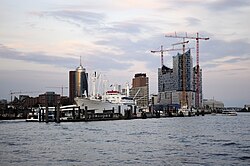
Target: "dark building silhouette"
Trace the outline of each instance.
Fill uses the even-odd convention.
[[[17,101],[17,105],[19,105],[21,107],[25,108],[38,107],[39,105],[43,107],[48,106],[57,106],[60,102],[61,98],[60,94],[56,94],[55,92],[47,92],[43,94],[39,94],[39,96],[37,97],[32,97],[25,95],[20,95],[18,100],[16,97]],[[15,104],[14,100],[12,104],[15,105]]]
[[[149,103],[149,91],[148,78],[145,73],[137,73],[133,79],[132,82],[132,87],[130,92],[130,96],[134,98],[136,102],[139,107],[147,107]]]
[[[75,91],[76,93],[76,86],[74,85],[76,85],[75,81],[76,83],[75,75],[76,71],[70,71],[69,74],[69,97],[72,102],[73,100],[76,95]]]
[[[57,105],[60,100],[60,95],[55,93],[56,92],[46,92],[46,93],[39,95],[39,100],[38,102],[43,106],[57,106]]]
[[[74,101],[74,98],[77,97],[88,96],[88,73],[86,73],[86,69],[82,67],[81,63],[80,62],[80,66],[76,68],[76,70],[74,71],[70,71],[69,74],[69,97],[71,101]]]

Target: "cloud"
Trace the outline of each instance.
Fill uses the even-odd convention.
[[[246,41],[243,39],[239,40],[227,41],[217,39],[213,39],[213,36],[212,36],[209,41],[204,42],[200,43],[200,58],[202,62],[206,62],[212,60],[217,59],[228,56],[239,57],[245,56],[249,56],[250,50],[250,44]]]
[[[106,17],[105,14],[97,12],[93,12],[82,10],[64,9],[64,10],[44,11],[35,11],[29,12],[29,14],[38,17],[43,18],[47,17],[51,17],[59,21],[68,23],[75,26],[83,29],[84,31],[93,32],[93,28],[98,28],[102,27],[105,23],[104,22]]]
[[[164,38],[164,34],[161,34],[154,32],[153,27],[158,27],[153,24],[144,20],[141,20],[135,17],[133,20],[123,20],[119,22],[108,22],[108,19],[104,13],[87,11],[78,9],[71,10],[67,9],[68,10],[45,11],[42,16],[52,16],[55,18],[59,18],[63,21],[67,21],[71,23],[90,26],[89,30],[96,33],[95,38],[93,51],[88,52],[88,60],[92,56],[98,59],[107,60],[114,65],[107,65],[98,63],[97,67],[103,69],[102,66],[115,68],[123,63],[128,67],[127,60],[146,62],[147,66],[153,70],[159,66],[159,60],[160,58],[154,55],[150,54],[150,50],[155,48],[163,44],[165,48],[172,45],[176,40]],[[208,64],[205,62],[228,56],[234,56],[247,55],[250,50],[250,45],[242,39],[241,40],[225,41],[222,39],[216,39],[216,36],[206,32],[212,38],[208,41],[204,42],[200,42],[200,62],[204,63],[205,67],[214,67],[220,64]],[[235,3],[235,1],[226,1],[222,0],[209,2],[204,2],[193,0],[192,1],[183,0],[178,2],[178,3],[182,2],[190,6],[194,5],[198,6],[207,7],[212,10],[221,8],[224,3],[226,9]],[[202,20],[197,16],[189,16],[185,18],[188,26],[196,27],[201,25]],[[234,5],[234,8],[243,6],[249,2],[241,0]],[[241,61],[241,59],[236,59],[236,58],[224,63],[232,63],[235,61]],[[33,13],[33,14],[41,17],[41,13]],[[91,27],[91,25],[100,25],[98,26]],[[157,37],[152,35],[157,33]],[[193,56],[195,56],[195,52],[193,51]],[[171,55],[175,55],[175,53],[170,53]],[[151,34],[148,37],[147,34]],[[194,45],[190,47],[196,47]]]
[[[172,2],[173,6],[179,5],[182,4],[182,6],[189,7],[201,7],[206,9],[210,9],[210,10],[219,12],[222,11],[231,10],[240,8],[245,7],[249,5],[250,5],[250,4],[249,0],[219,0],[209,1],[191,0],[177,0]],[[169,5],[168,3],[167,5]]]
[[[248,0],[236,0],[238,1],[234,0],[215,0],[217,1],[208,2],[207,1],[206,6],[213,10],[216,10],[218,12],[222,11],[235,9],[243,7],[250,5],[250,1]]]
[[[192,17],[188,17],[186,18],[187,24],[187,26],[196,26],[200,25],[201,21],[202,20]]]
[[[10,59],[15,60],[21,60],[30,62],[34,62],[40,64],[46,64],[63,67],[69,68],[72,67],[72,64],[76,64],[77,60],[75,58],[67,57],[61,57],[49,55],[45,53],[41,52],[21,52],[11,48],[9,48],[1,44],[0,45],[0,58]]]
[[[103,29],[105,32],[114,33],[119,32],[131,34],[137,34],[141,33],[142,29],[141,24],[130,22],[132,23],[126,22],[115,22],[110,24],[111,27],[106,27]]]
[[[164,43],[168,43],[164,37],[164,34],[160,34],[155,31],[154,25],[152,26],[151,22],[146,20],[136,18],[132,20],[123,20],[119,22],[107,22],[106,17],[101,15],[96,18],[94,13],[93,16],[96,20],[102,26],[95,26],[89,31],[97,33],[94,37],[95,41],[93,42],[90,41],[92,46],[93,46],[92,51],[88,51],[86,55],[86,49],[88,50],[88,48],[85,48],[85,54],[87,58],[87,61],[94,65],[94,64],[98,64],[96,67],[104,70],[104,65],[108,70],[116,68],[120,70],[122,65],[129,67],[130,66],[129,61],[136,61],[145,62],[150,69],[154,70],[158,67],[160,58],[150,53],[151,49],[159,46]],[[88,23],[88,21],[82,21],[82,17],[77,17],[73,16],[82,13],[78,10],[75,11],[71,10],[59,10],[52,12],[43,12],[48,16],[60,17],[61,18],[73,20],[79,23]],[[110,62],[110,65],[106,66],[104,62]],[[92,59],[98,60],[94,63]],[[39,13],[34,15],[40,15]],[[102,64],[99,63],[102,62]]]
[[[74,57],[61,57],[49,55],[45,53],[41,52],[24,52],[16,51],[15,49],[9,48],[5,46],[0,44],[0,58],[10,59],[15,60],[19,60],[38,63],[39,64],[46,64],[60,67],[64,67],[72,70],[72,66],[77,66],[75,65],[79,63],[78,61],[80,61]],[[124,61],[119,61],[119,58],[115,58],[116,55],[111,55],[105,54],[105,56],[103,56],[103,52],[98,52],[97,50],[96,54],[93,54],[85,55],[85,60],[87,61],[88,65],[94,67],[94,65],[97,70],[103,70],[107,71],[112,69],[121,70],[129,68],[132,64],[128,62]]]
[[[93,32],[101,35],[102,37],[104,34],[109,35],[116,33],[122,33],[131,36],[139,34],[146,32],[144,31],[152,32],[156,30],[155,28],[152,28],[152,24],[148,20],[148,19],[139,18],[139,16],[132,19],[127,19],[125,20],[121,18],[120,21],[110,21],[113,19],[108,18],[105,13],[95,12],[91,12],[83,10],[75,9],[63,9],[65,10],[45,11],[40,11],[42,12],[35,11],[29,12],[29,14],[38,17],[52,17],[60,21],[66,22],[70,24],[75,25],[82,28],[82,30],[88,33],[92,33]]]
[[[108,56],[110,55],[102,56],[98,54],[94,55],[90,55],[87,61],[89,67],[90,66],[95,67],[95,69],[93,70],[108,71],[113,69],[114,70],[125,70],[129,68],[129,67],[133,65],[128,61],[120,61],[115,59],[114,56]]]
[[[212,73],[216,75],[219,73],[221,76],[223,78],[228,76],[234,80],[234,81],[240,79],[234,77],[240,77],[244,78],[244,77],[248,79],[248,82],[250,77],[249,78],[248,74],[250,71],[249,62],[250,64],[250,57],[245,56],[243,57],[231,56],[227,56],[225,57],[224,57],[216,59],[209,61],[202,65],[203,70],[204,68],[203,72],[208,73]]]
[[[89,25],[87,26],[94,25],[98,25],[102,23],[105,17],[105,15],[101,13],[93,12],[78,10],[55,10],[57,11],[52,11],[34,12],[35,11],[29,13],[32,15],[41,17],[50,16],[51,16],[55,18],[61,20],[59,21],[64,21],[72,24],[80,26],[79,22],[80,23],[82,23],[85,25]]]
[[[133,61],[144,62],[148,65],[146,67],[150,68],[150,69],[154,70],[158,67],[159,63],[160,56],[155,55],[151,53],[150,54],[150,50],[160,46],[160,43],[164,43],[164,38],[163,34],[155,36],[149,38],[143,39],[137,41],[133,41],[127,38],[111,37],[109,39],[96,41],[95,44],[100,45],[106,46],[106,47],[110,46],[115,47],[119,49],[121,53],[120,55],[111,55],[112,57],[118,61]]]
[[[221,61],[221,63],[227,63],[231,64],[245,61],[249,61],[250,59],[250,57],[238,57],[228,56],[230,57],[225,57],[224,60]]]

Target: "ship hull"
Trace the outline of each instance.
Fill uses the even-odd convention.
[[[118,106],[122,107],[121,108],[120,113],[124,114],[123,113],[124,109],[128,109],[129,107],[126,105],[115,103],[111,103],[107,101],[97,100],[98,99],[93,99],[77,97],[75,99],[76,104],[81,107],[79,108],[81,109],[85,109],[86,106],[88,110],[95,110],[96,113],[102,113],[104,109],[105,110],[110,110],[114,109],[115,112],[118,113]]]

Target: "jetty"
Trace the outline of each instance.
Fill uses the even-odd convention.
[[[156,111],[151,108],[153,107],[149,107],[149,110],[145,111],[145,110],[138,109],[138,111],[136,106],[132,106],[128,109],[123,110],[123,115],[121,112],[121,106],[118,106],[116,112],[114,106],[112,109],[108,110],[104,110],[101,112],[96,112],[96,110],[90,110],[86,105],[83,110],[82,108],[81,110],[79,106],[73,105],[72,106],[68,106],[63,108],[61,107],[44,107],[34,110],[28,114],[28,116],[26,120],[28,122],[54,122],[58,123],[63,122],[84,122],[99,121],[122,120],[140,119],[155,118],[162,118],[181,117],[185,117],[185,115],[181,113],[179,113],[172,111],[167,110],[163,111]],[[187,117],[203,115],[204,117],[204,112],[189,112],[191,113],[187,115]]]

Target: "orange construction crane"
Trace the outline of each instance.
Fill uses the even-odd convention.
[[[182,63],[183,67],[183,82],[182,80],[183,86],[182,95],[181,104],[183,106],[187,104],[186,99],[186,95],[185,91],[186,93],[185,86],[183,85],[187,84],[185,83],[186,81],[184,80],[186,80],[184,76],[186,75],[184,61],[185,63],[185,58],[184,54],[186,49],[192,49],[194,48],[186,48],[185,45],[185,44],[189,42],[190,41],[183,41],[183,42],[172,44],[173,48],[171,49],[163,50],[163,46],[161,46],[161,50],[155,51],[151,51],[152,53],[161,52],[161,64],[163,67],[163,52],[170,51],[184,50],[183,51],[183,65]],[[183,48],[181,49],[177,49],[173,47],[176,45],[178,45],[181,44],[183,45]]]
[[[60,88],[61,90],[61,96],[62,98],[64,89],[68,89],[68,87],[64,86],[57,86],[55,87],[45,87],[48,88],[53,88],[51,89],[56,88]]]
[[[196,86],[196,107],[199,108],[200,106],[200,100],[199,102],[200,98],[199,96],[200,90],[200,81],[199,77],[200,73],[199,64],[199,40],[209,40],[209,38],[207,37],[199,37],[199,33],[196,34],[196,38],[195,36],[188,36],[186,33],[186,36],[178,36],[175,32],[175,35],[165,35],[165,37],[180,38],[182,38],[184,42],[186,38],[187,39],[192,39],[196,40],[196,59],[197,71]]]

